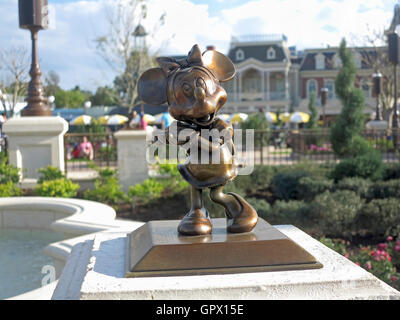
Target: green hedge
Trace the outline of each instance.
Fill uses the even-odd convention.
[[[339,237],[354,230],[354,225],[353,223],[359,211],[363,205],[363,201],[355,192],[346,190],[341,190],[334,192],[327,191],[315,197],[315,199],[307,206],[307,213],[308,223],[316,227],[326,235],[333,237]]]
[[[376,236],[387,236],[400,234],[400,199],[394,198],[388,198],[386,199],[375,199],[364,205],[360,211],[356,223],[361,230],[363,229],[368,234]]]

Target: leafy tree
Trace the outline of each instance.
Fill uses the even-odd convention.
[[[339,55],[342,62],[342,66],[335,80],[335,84],[336,94],[339,98],[342,104],[342,109],[338,118],[334,123],[331,130],[331,139],[333,150],[337,156],[349,156],[354,155],[355,145],[355,141],[360,142],[360,135],[364,127],[365,117],[363,113],[364,103],[364,96],[361,90],[355,87],[354,83],[356,76],[356,66],[354,61],[352,52],[346,48],[346,41],[344,38],[340,44]]]
[[[82,91],[81,91],[79,87],[75,87],[74,89],[70,90],[59,90],[59,91],[55,93],[54,98],[55,96],[55,103],[58,108],[69,108],[69,109],[82,107],[85,101],[89,100],[90,93]]]
[[[114,85],[116,90],[113,98],[117,100],[118,105],[131,108],[137,103],[137,85],[140,75],[146,70],[156,65],[155,60],[156,53],[150,54],[149,48],[143,40],[143,44],[134,36],[136,29],[147,16],[147,5],[146,0],[115,0],[106,7],[106,25],[107,29],[106,33],[99,36],[95,39],[96,47],[99,54],[110,68],[114,74],[118,74],[114,81]],[[155,24],[155,29],[147,32],[148,36],[155,36],[157,28],[164,24],[165,13],[163,13]]]
[[[45,77],[44,81],[45,85],[44,87],[46,92],[46,95],[49,96],[55,96],[61,89],[59,85],[60,81],[60,76],[54,71],[49,71]]]
[[[313,129],[317,128],[318,126],[318,112],[315,103],[316,96],[315,91],[313,91],[310,98],[308,108],[310,112],[310,119],[308,123],[306,124],[306,128]]]
[[[107,86],[103,87],[101,87],[97,88],[96,93],[90,97],[90,101],[91,101],[93,106],[113,106],[117,104],[117,100],[115,97],[117,93],[114,89]]]

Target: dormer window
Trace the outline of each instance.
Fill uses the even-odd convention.
[[[318,53],[320,54],[317,54],[315,58],[316,68],[317,70],[321,70],[325,69],[325,57],[322,53]]]
[[[270,47],[267,51],[267,59],[270,60],[276,59],[276,52],[273,47]]]
[[[236,51],[236,60],[241,61],[239,60],[244,60],[245,56],[244,58],[244,54],[243,50],[240,49]]]
[[[360,69],[362,68],[362,57],[360,53],[356,52],[354,55],[354,57],[355,63],[357,68]]]
[[[341,68],[342,66],[342,62],[338,54],[335,54],[333,58],[334,67],[337,68]]]

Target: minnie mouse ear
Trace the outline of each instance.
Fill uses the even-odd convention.
[[[232,62],[228,57],[221,53],[217,51],[213,50],[208,50],[203,53],[202,58],[205,67],[206,67],[212,71],[220,82],[230,81],[235,75],[236,72],[235,67]]]
[[[139,79],[138,84],[138,94],[140,98],[146,103],[152,105],[160,105],[167,102],[167,95],[166,91],[167,83],[167,79],[162,69],[160,68],[152,68],[143,73]]]

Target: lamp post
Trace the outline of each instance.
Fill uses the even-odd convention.
[[[372,120],[367,123],[366,126],[369,129],[382,130],[387,129],[388,125],[388,122],[383,120],[382,114],[380,106],[380,102],[379,98],[381,93],[382,87],[382,74],[379,72],[377,72],[373,74],[373,84],[374,90],[376,97],[376,106],[375,119]]]
[[[146,45],[145,37],[147,36],[147,33],[144,28],[140,23],[135,29],[132,35],[134,37],[134,41],[135,49],[142,51],[145,49]]]
[[[48,27],[48,0],[19,0],[19,24],[20,28],[30,30],[32,43],[32,60],[30,72],[31,80],[28,86],[28,91],[26,100],[28,104],[21,112],[21,116],[51,116],[52,113],[48,106],[48,99],[45,97],[43,85],[40,78],[42,74],[40,70],[39,64],[37,44],[38,36],[39,31]]]
[[[375,121],[381,121],[383,120],[382,115],[380,108],[380,103],[379,98],[381,91],[382,83],[381,85],[382,79],[382,74],[378,72],[373,74],[374,91],[376,96],[376,112]]]
[[[329,89],[325,87],[321,89],[321,102],[323,109],[323,127],[327,126],[326,125],[326,106],[328,95]]]

